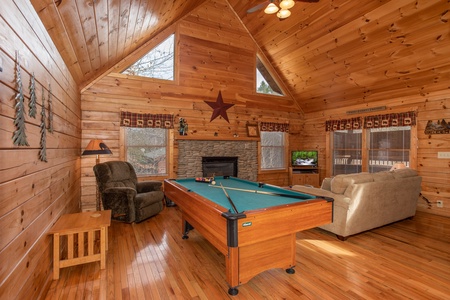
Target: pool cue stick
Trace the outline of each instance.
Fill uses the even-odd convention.
[[[221,185],[223,189],[227,189],[246,192],[252,193],[263,194],[274,196],[278,196],[292,198],[301,199],[305,200],[310,199],[303,196],[291,195],[287,194],[270,192],[254,190],[237,188],[227,187],[223,187],[221,183]],[[221,188],[220,187],[212,185],[209,185],[209,186],[217,188]]]
[[[234,208],[235,213],[238,213],[238,211],[234,203],[226,191],[221,182],[220,185],[222,189],[228,200],[232,206],[233,210]]]

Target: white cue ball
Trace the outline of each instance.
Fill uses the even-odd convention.
[[[214,181],[212,181],[211,184],[214,185],[217,183]]]

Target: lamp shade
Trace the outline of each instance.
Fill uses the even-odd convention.
[[[272,14],[276,13],[279,9],[274,3],[270,3],[265,9],[264,12],[267,14]]]
[[[403,163],[395,163],[390,170],[391,171],[398,169],[402,169],[406,168],[406,165]]]
[[[295,4],[295,1],[293,0],[285,0],[281,1],[279,5],[281,8],[282,9],[288,9],[292,8]]]
[[[277,14],[277,17],[281,19],[284,19],[290,16],[291,14],[291,12],[290,11],[285,9],[281,9]]]
[[[112,154],[111,150],[106,145],[102,140],[96,139],[92,139],[94,140],[91,140],[85,149],[82,154],[82,156],[87,155],[91,155],[108,154]]]

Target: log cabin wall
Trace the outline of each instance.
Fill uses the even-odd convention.
[[[300,114],[291,111],[298,111],[291,96],[285,97],[257,95],[255,91],[256,57],[257,47],[239,20],[223,0],[203,5],[180,21],[163,32],[141,49],[113,68],[113,72],[102,78],[82,92],[82,146],[86,146],[91,138],[102,138],[112,151],[114,155],[101,157],[101,161],[120,160],[120,139],[119,118],[121,109],[142,112],[174,114],[177,122],[179,117],[185,118],[189,125],[188,137],[180,137],[175,131],[175,141],[171,150],[174,156],[168,176],[176,176],[177,164],[177,138],[207,140],[255,140],[247,137],[246,122],[255,123],[260,121],[285,123],[292,119],[300,119]],[[174,82],[159,81],[120,74],[119,70],[127,67],[142,56],[172,33],[176,34],[176,59],[175,64],[176,74]],[[95,205],[95,180],[92,168],[95,163],[94,158],[82,158],[82,197],[83,209],[93,209]],[[220,90],[225,103],[235,104],[227,112],[229,123],[221,117],[210,122],[213,110],[204,101],[216,101]],[[258,180],[281,185],[288,185],[287,170],[279,172],[267,172],[258,174]]]
[[[419,95],[413,89],[410,96],[398,98],[390,98],[379,102],[371,103],[371,107],[386,106],[386,110],[378,113],[417,111],[417,144],[416,154],[411,157],[411,166],[417,170],[422,178],[422,193],[430,203],[423,198],[418,198],[418,210],[444,216],[450,216],[450,159],[438,159],[438,152],[450,152],[450,134],[437,134],[429,135],[424,133],[428,120],[436,122],[443,119],[450,120],[450,91],[446,89],[442,91]],[[327,142],[325,128],[325,120],[350,118],[346,111],[368,108],[367,104],[343,109],[328,110],[318,113],[305,114],[305,122],[301,125],[301,129],[291,135],[291,141],[296,141],[305,148],[318,149],[320,154],[319,163],[321,180],[330,174],[330,170],[326,170],[326,165],[331,163],[331,155]],[[445,203],[443,208],[437,208],[437,200],[441,200]],[[372,115],[375,113],[367,113],[364,115]]]
[[[423,194],[432,202],[431,209],[423,199],[418,200],[419,209],[438,214],[449,215],[448,166],[448,160],[437,159],[437,150],[448,151],[448,135],[427,136],[423,132],[425,119],[435,120],[448,117],[447,90],[419,95],[416,89],[405,87],[398,91],[380,92],[376,95],[397,94],[411,94],[397,99],[385,98],[378,99],[369,105],[365,104],[358,107],[349,106],[344,109],[330,109],[316,113],[306,114],[305,119],[295,106],[290,95],[283,97],[262,96],[254,94],[254,56],[258,49],[253,40],[223,1],[206,3],[182,20],[155,37],[139,50],[111,69],[108,75],[96,81],[82,92],[83,126],[83,147],[91,138],[100,137],[113,149],[114,154],[101,160],[120,160],[120,148],[119,111],[123,109],[136,111],[160,113],[172,113],[177,117],[186,118],[189,124],[189,139],[213,140],[218,139],[234,139],[234,134],[238,134],[240,139],[246,139],[245,124],[249,122],[269,121],[290,123],[290,149],[306,148],[320,150],[320,180],[327,176],[326,164],[330,160],[324,127],[325,120],[332,118],[348,118],[346,111],[376,106],[387,106],[390,111],[417,110],[419,119],[417,155],[414,159],[423,178]],[[177,74],[175,82],[171,83],[135,78],[117,73],[164,39],[171,32],[177,33]],[[92,173],[93,159],[82,158],[82,200],[84,209],[94,208],[95,196],[95,180]],[[220,118],[209,122],[212,111],[203,101],[214,101],[221,90],[225,103],[235,104],[227,111],[230,123]],[[258,173],[258,180],[285,186],[288,182],[287,172],[276,172]],[[177,138],[175,134],[172,150],[174,158],[170,166],[171,176],[176,175]],[[435,90],[436,83],[425,77],[422,91]],[[444,200],[444,208],[436,208],[436,200]],[[364,103],[359,99],[346,99],[346,103]],[[445,73],[439,85],[444,86]],[[440,168],[438,172],[431,171],[436,167]]]
[[[1,122],[0,157],[0,242],[0,299],[39,299],[49,286],[52,272],[52,238],[46,233],[61,214],[79,211],[80,189],[80,145],[81,127],[80,95],[76,85],[30,2],[25,0],[3,1],[0,6],[0,100],[1,104],[0,115]],[[25,131],[29,146],[14,146],[13,142],[16,96],[18,92],[15,78],[16,56],[18,50],[25,103]],[[45,103],[48,104],[49,84],[51,88],[51,94],[53,113],[53,133],[46,132],[46,151],[47,163],[38,158],[41,138],[40,125],[41,120],[42,88],[44,88]],[[36,78],[37,110],[36,118],[29,117],[28,112],[30,77],[33,72]]]

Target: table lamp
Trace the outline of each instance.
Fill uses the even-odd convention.
[[[85,149],[82,154],[82,156],[89,155],[96,155],[96,163],[97,165],[100,161],[99,156],[101,154],[112,154],[111,150],[110,150],[102,140],[98,139],[92,139],[89,143]],[[101,206],[100,201],[98,190],[98,185],[96,188],[96,209],[97,211],[101,210]]]

